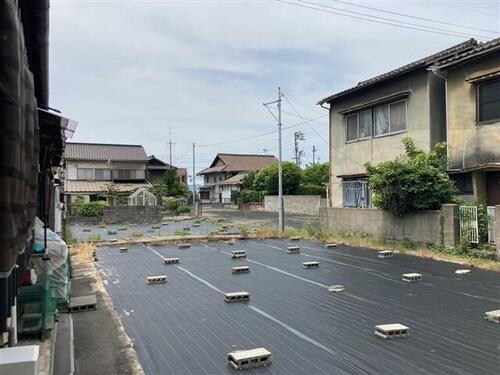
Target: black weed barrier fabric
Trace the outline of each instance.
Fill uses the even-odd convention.
[[[304,241],[299,242],[301,254],[287,254],[286,249],[291,243],[278,240],[256,241],[246,240],[231,246],[221,243],[193,244],[190,249],[182,250],[173,245],[165,246],[135,245],[122,254],[117,246],[98,251],[100,273],[128,334],[133,341],[141,363],[147,374],[224,374],[237,373],[228,366],[226,355],[233,350],[265,347],[273,353],[273,363],[268,367],[244,372],[253,374],[498,374],[500,326],[483,320],[484,312],[497,309],[500,293],[498,274],[474,269],[467,277],[460,277],[454,273],[459,265],[400,255],[390,259],[378,259],[375,251],[344,247],[325,249],[321,245]],[[384,340],[374,335],[375,324],[400,323],[410,327],[410,337],[401,339]],[[250,303],[225,303],[223,293],[245,291],[250,293]],[[401,274],[410,272],[423,273],[423,281],[416,283],[406,283],[401,280]],[[167,275],[167,284],[147,285],[146,276]],[[238,249],[246,249],[247,259],[231,260],[230,251]],[[243,265],[250,267],[250,273],[233,275],[230,268]],[[338,294],[328,293],[327,286],[343,283],[345,291]],[[180,257],[180,265],[163,265],[163,257]],[[320,269],[303,269],[302,262],[319,261]]]

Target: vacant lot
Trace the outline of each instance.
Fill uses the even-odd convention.
[[[205,234],[220,229],[218,225],[207,222],[201,222],[198,227],[193,227],[193,221],[182,221],[178,222],[170,221],[163,225],[161,223],[153,224],[110,224],[102,228],[97,225],[72,225],[69,227],[74,239],[78,241],[95,240],[107,240],[115,238],[117,239],[146,237],[150,238],[155,237],[171,235],[175,233],[183,232],[183,228],[189,228],[188,233],[197,234]],[[233,231],[237,228],[229,227],[227,231]],[[116,232],[116,234],[109,234],[109,231]]]
[[[273,362],[270,367],[253,370],[248,373],[299,374],[498,374],[498,348],[499,326],[482,320],[484,312],[497,309],[500,292],[497,273],[475,270],[467,276],[455,276],[456,265],[400,255],[390,259],[378,259],[375,251],[350,248],[324,249],[321,245],[303,241],[299,243],[303,253],[291,255],[286,252],[288,241],[268,240],[264,241],[239,241],[235,247],[219,243],[196,244],[184,251],[171,246],[134,245],[125,253],[119,253],[118,248],[103,248],[98,252],[100,273],[147,374],[211,374],[234,373],[227,365],[226,354],[230,351],[264,346],[273,352]],[[375,324],[397,323],[409,326],[412,334],[408,338],[384,341],[373,334]],[[251,296],[249,303],[226,304],[223,299],[223,292],[248,291]],[[423,274],[423,282],[409,284],[401,281],[401,273],[418,272]],[[146,285],[146,276],[167,274],[168,284]],[[229,254],[233,249],[246,249],[248,256],[247,260],[232,260]],[[232,275],[231,266],[249,265],[251,273]],[[342,284],[347,288],[341,294],[330,294],[326,288],[333,284]],[[301,262],[314,260],[320,263],[320,269],[304,269]],[[180,265],[163,265],[163,257],[180,257]]]

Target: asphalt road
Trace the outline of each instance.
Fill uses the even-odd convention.
[[[122,255],[116,247],[100,249],[98,255],[100,273],[128,334],[132,338],[141,363],[147,374],[221,374],[234,372],[227,364],[226,354],[232,350],[265,347],[273,352],[273,363],[268,368],[246,371],[246,373],[297,374],[497,374],[499,369],[499,348],[500,326],[484,321],[483,313],[499,307],[500,287],[497,273],[473,269],[470,275],[460,277],[454,274],[457,265],[401,255],[388,259],[378,259],[375,251],[344,247],[326,250],[319,244],[301,241],[302,254],[286,253],[287,241],[269,240],[264,241],[241,241],[235,246],[218,243],[197,244],[186,250],[180,250],[173,246],[135,245]],[[410,338],[385,340],[374,336],[374,325],[399,322],[410,327]],[[249,303],[226,304],[223,300],[223,292],[248,291],[251,295]],[[401,281],[401,273],[418,272],[423,274],[423,282],[409,284]],[[168,278],[168,284],[146,285],[146,276],[166,274]],[[232,260],[228,252],[239,248],[247,250],[248,259]],[[230,268],[236,265],[249,265],[252,272],[233,276]],[[328,293],[327,286],[342,283],[347,289],[339,294]],[[162,257],[181,257],[180,265],[163,265]],[[320,269],[304,269],[301,262],[314,260],[320,263]]]

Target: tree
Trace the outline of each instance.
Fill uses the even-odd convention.
[[[446,153],[446,143],[438,143],[431,152],[427,153],[417,149],[411,137],[402,139],[406,154],[391,161],[382,162],[375,166],[368,163],[364,164],[369,177],[369,187],[373,193],[373,202],[375,206],[381,208],[401,217],[407,214],[418,210],[433,209],[438,209],[442,203],[452,203],[457,193],[456,187],[445,171],[444,164]]]
[[[174,168],[170,168],[165,171],[165,173],[158,185],[163,185],[159,187],[159,192],[163,193],[165,197],[166,196],[183,196],[187,194],[187,190],[185,186],[179,182],[176,169]]]
[[[264,191],[271,195],[278,195],[278,164],[276,163],[263,168],[256,174],[253,185],[255,190],[263,192]],[[286,161],[282,163],[283,190],[283,194],[288,195],[294,195],[298,190],[302,176],[301,169],[294,163]]]
[[[303,184],[310,184],[322,186],[327,184],[329,180],[329,162],[321,163],[308,164],[305,169],[303,173]]]
[[[256,171],[252,171],[245,175],[245,176],[242,181],[242,185],[241,189],[244,190],[252,190],[254,186],[255,177],[257,173]]]

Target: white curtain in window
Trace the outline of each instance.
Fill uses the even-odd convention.
[[[359,138],[362,138],[371,137],[372,133],[372,111],[373,110],[369,109],[368,110],[364,110],[359,112]]]
[[[389,112],[388,105],[383,105],[374,108],[375,134],[376,135],[380,135],[385,134],[389,132]]]
[[[406,129],[406,101],[398,102],[390,105],[390,131],[393,132],[401,131]]]

